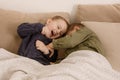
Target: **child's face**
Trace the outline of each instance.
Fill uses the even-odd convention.
[[[52,20],[50,19],[46,22],[48,23],[44,26],[48,27],[49,30],[46,34],[47,37],[52,39],[57,38],[64,34],[67,30],[67,25],[65,21],[60,19],[56,20]]]

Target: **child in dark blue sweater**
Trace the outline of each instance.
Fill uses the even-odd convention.
[[[46,45],[50,43],[51,42],[53,41],[51,40],[59,37],[65,34],[66,31],[69,24],[68,23],[63,17],[59,16],[55,16],[52,18],[47,20],[46,24],[44,25],[40,23],[32,23],[34,24],[26,23],[22,23],[22,24],[18,26],[18,30],[17,31],[22,40],[21,44],[19,48],[18,53],[19,55],[33,59],[45,65],[49,65],[51,61],[52,62],[55,62],[57,58],[57,54],[58,55],[56,50],[54,50],[54,55],[51,56],[51,51],[47,48],[43,46],[38,44],[37,41],[39,41],[39,40],[43,42]],[[40,52],[39,47],[43,47],[44,49],[42,52],[41,50]]]

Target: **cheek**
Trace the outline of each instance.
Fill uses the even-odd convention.
[[[53,26],[49,26],[50,31],[51,30],[54,30],[56,28]]]
[[[51,29],[51,26],[49,24],[48,28]]]

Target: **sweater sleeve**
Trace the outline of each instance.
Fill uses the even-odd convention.
[[[17,31],[20,37],[23,38],[30,35],[37,33],[41,33],[43,26],[42,24],[38,23],[31,24],[27,23],[23,23],[19,25]]]
[[[52,44],[53,42],[53,46],[55,49],[59,49],[62,48],[63,49],[75,47],[77,45],[81,43],[90,37],[91,33],[92,33],[91,30],[90,30],[86,28],[83,28],[75,32],[71,35],[68,35],[62,38],[61,38],[54,40],[53,40]]]

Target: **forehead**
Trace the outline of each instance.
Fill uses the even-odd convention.
[[[60,19],[56,21],[58,22],[57,23],[60,28],[66,31],[67,27],[68,27],[66,22],[64,20]]]
[[[56,24],[60,27],[65,27],[63,28],[67,27],[67,23],[63,20],[62,19],[59,19],[55,20]]]

